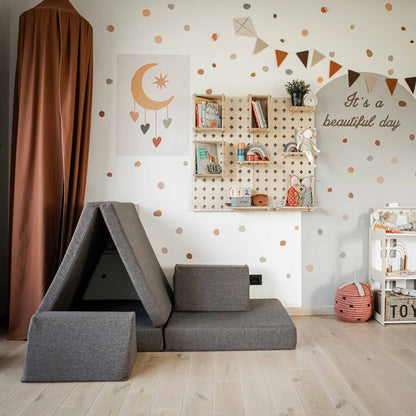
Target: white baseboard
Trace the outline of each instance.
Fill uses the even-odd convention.
[[[333,315],[334,313],[334,307],[332,306],[323,306],[321,307],[287,307],[286,309],[289,315],[292,316],[301,316],[322,315]]]

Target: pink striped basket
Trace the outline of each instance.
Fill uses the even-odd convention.
[[[335,297],[334,310],[336,315],[340,320],[348,322],[365,322],[372,316],[373,308],[373,303],[371,291],[368,285],[363,283],[354,282],[352,283],[345,283],[339,286],[337,289]]]

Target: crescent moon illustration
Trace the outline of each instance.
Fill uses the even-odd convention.
[[[158,110],[163,108],[170,104],[174,97],[175,96],[171,96],[167,101],[155,101],[148,97],[144,92],[142,84],[143,78],[147,70],[153,67],[159,65],[156,63],[151,63],[142,66],[137,70],[132,79],[131,85],[131,89],[134,100],[142,107],[149,110]]]

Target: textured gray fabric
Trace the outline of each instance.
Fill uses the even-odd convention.
[[[134,363],[136,352],[135,314],[131,312],[43,312],[34,314],[31,321],[28,339],[26,356],[22,381],[29,382],[117,381],[128,379]]]
[[[154,327],[159,327],[165,324],[169,317],[172,307],[172,292],[148,239],[136,211],[134,204],[114,202],[97,202],[86,204],[83,211],[67,252],[51,285],[38,311],[59,310],[69,310],[72,303],[80,301],[99,259],[110,234],[137,293]]]
[[[84,311],[134,311],[136,314],[136,325],[137,351],[142,352],[163,351],[164,347],[163,334],[163,328],[154,328],[143,306],[140,301],[128,300],[85,300],[75,305],[73,305],[75,310]]]
[[[247,311],[250,309],[249,290],[250,284],[248,266],[244,265],[240,266],[206,265],[176,265],[174,276],[174,303],[175,311],[216,311],[220,312],[231,311]]]
[[[164,332],[165,336],[165,348],[169,351],[200,351],[223,350],[269,350],[292,349],[296,348],[296,328],[285,309],[277,299],[255,299],[250,301],[251,305],[251,310],[247,312],[173,312]]]

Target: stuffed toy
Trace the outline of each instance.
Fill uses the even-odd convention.
[[[312,182],[313,176],[307,176],[309,177],[305,177],[300,181],[304,188],[303,191],[300,196],[300,200],[302,200],[302,205],[305,207],[310,207],[313,205],[312,190]]]
[[[317,148],[316,139],[316,128],[305,128],[307,129],[300,128],[296,129],[296,133],[297,149],[301,152],[305,153],[311,165],[315,167],[314,158],[314,154],[321,151]]]
[[[299,200],[300,200],[300,196],[299,192],[295,189],[295,186],[299,186],[301,184],[300,181],[299,177],[295,175],[290,175],[290,187],[287,192],[287,196],[286,203],[287,206],[294,207],[298,206]]]

